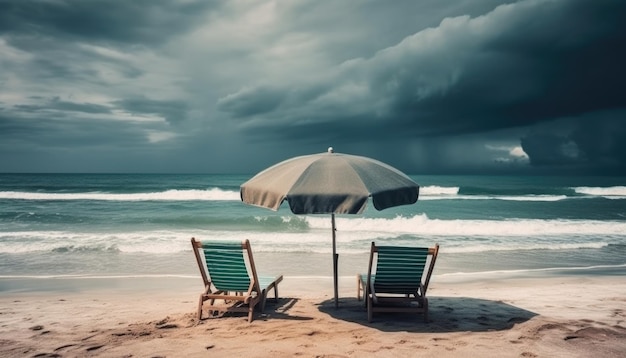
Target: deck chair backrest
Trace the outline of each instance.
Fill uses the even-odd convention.
[[[236,242],[202,242],[201,247],[209,277],[216,289],[223,291],[245,292],[251,288],[251,279],[247,268],[244,254],[247,250],[246,243]]]
[[[415,293],[420,287],[428,260],[429,248],[413,247],[383,246],[378,246],[372,245],[372,255],[376,252],[377,256],[375,277],[374,284],[374,292],[381,293],[406,294]]]

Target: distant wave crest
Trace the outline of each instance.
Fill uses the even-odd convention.
[[[420,195],[430,196],[447,195],[457,195],[459,191],[460,187],[452,187],[432,186],[422,186],[424,187],[420,187]]]
[[[19,200],[83,200],[106,201],[240,201],[239,191],[212,188],[203,190],[198,189],[178,190],[174,189],[157,192],[135,193],[116,193],[94,192],[68,193],[55,193],[8,191],[0,191],[0,199]],[[571,196],[560,194],[516,194],[512,195],[490,194],[463,194],[460,187],[453,186],[449,187],[432,185],[420,187],[420,200],[492,200],[515,201],[542,201],[547,202],[565,200],[573,198],[590,197],[603,197],[611,199],[621,199],[626,198],[626,186],[600,187],[581,187],[569,188],[579,196]]]
[[[623,250],[623,242],[626,231],[626,221],[516,219],[510,220],[452,220],[430,219],[425,214],[411,217],[380,218],[336,217],[337,241],[343,252],[367,252],[370,241],[385,242],[396,245],[408,245],[437,242],[448,252],[477,252],[511,250],[528,250],[597,249],[612,245],[614,251]],[[57,254],[106,254],[129,253],[169,254],[189,251],[189,237],[196,237],[202,240],[252,240],[255,250],[261,252],[330,252],[330,220],[324,216],[301,216],[295,221],[278,218],[286,226],[296,225],[298,230],[271,230],[254,227],[224,230],[208,229],[155,230],[119,232],[22,231],[0,232],[0,253],[15,254],[34,252],[51,252]]]
[[[33,200],[88,200],[111,201],[219,201],[240,200],[239,192],[222,190],[218,188],[212,188],[205,190],[169,190],[160,192],[140,193],[102,193],[96,192],[74,193],[44,193],[8,191],[0,192],[0,199]]]
[[[626,186],[614,186],[610,187],[577,187],[573,188],[576,193],[581,194],[595,196],[600,196],[610,198],[626,198]]]

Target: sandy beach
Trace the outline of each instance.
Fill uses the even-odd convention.
[[[197,321],[195,314],[197,298],[201,290],[199,279],[175,278],[98,279],[91,285],[75,280],[48,280],[44,282],[12,282],[18,288],[4,292],[0,297],[0,357],[197,357],[211,355],[257,357],[361,357],[365,356],[388,357],[591,357],[623,357],[626,350],[626,287],[621,276],[570,276],[541,278],[497,279],[469,282],[433,282],[430,291],[430,321],[425,323],[422,317],[393,314],[379,314],[368,324],[363,302],[356,299],[356,288],[350,277],[341,277],[339,309],[335,308],[327,282],[320,278],[305,280],[287,276],[279,287],[280,300],[269,300],[264,314],[257,313],[253,322],[248,323],[244,314],[234,314]]]

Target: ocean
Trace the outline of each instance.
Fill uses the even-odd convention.
[[[191,236],[201,240],[250,240],[259,271],[284,274],[286,280],[307,277],[332,278],[331,215],[293,215],[286,202],[277,212],[243,204],[239,196],[239,186],[253,175],[105,174],[0,174],[0,291],[34,290],[36,285],[25,283],[57,278],[72,280],[107,278],[168,277],[199,279],[198,271],[190,245]],[[416,204],[376,211],[370,204],[362,215],[338,215],[336,219],[340,277],[352,277],[366,269],[371,242],[388,245],[431,246],[438,243],[441,249],[432,281],[479,280],[488,277],[500,279],[552,275],[626,275],[626,177],[480,176],[445,176],[411,175],[420,186],[420,197]]]

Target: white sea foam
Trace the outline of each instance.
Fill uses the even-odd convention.
[[[424,187],[420,187],[420,196],[428,196],[453,195],[457,195],[459,191],[460,187],[452,187],[432,186],[422,186]]]
[[[525,195],[513,196],[483,195],[433,195],[429,196],[420,196],[419,200],[490,200],[517,201],[541,201],[548,202],[564,200],[569,198],[565,195]]]
[[[144,274],[122,275],[96,275],[74,274],[57,274],[53,275],[0,275],[0,279],[74,279],[78,280],[83,279],[119,279],[142,278],[170,278],[197,279],[198,275],[170,274]]]
[[[521,236],[574,235],[621,235],[626,232],[626,222],[620,221],[575,220],[557,219],[546,220],[542,219],[477,220],[463,220],[459,219],[453,220],[431,219],[424,214],[410,217],[397,217],[392,219],[378,218],[360,218],[337,217],[336,224],[339,231],[372,232],[391,234],[408,234],[438,236],[482,236],[486,237],[499,236],[512,236],[517,237]],[[311,228],[321,228],[330,229],[330,220],[323,216],[308,216],[306,220]]]
[[[336,240],[345,252],[361,253],[368,250],[370,241],[387,242],[391,244],[430,244],[436,241],[442,244],[442,249],[448,252],[472,252],[538,249],[554,250],[559,249],[600,248],[613,243],[623,243],[626,234],[626,222],[620,221],[516,219],[502,221],[480,220],[451,220],[429,219],[425,214],[412,217],[397,217],[392,219],[336,217]],[[147,230],[127,232],[26,231],[0,232],[0,253],[25,253],[37,251],[62,253],[66,252],[83,253],[97,252],[108,253],[137,253],[166,254],[191,250],[189,241],[192,236],[202,240],[223,240],[238,241],[249,239],[257,251],[276,252],[302,252],[325,253],[331,249],[331,219],[327,216],[303,216],[309,228],[283,231],[236,230],[190,229],[172,231],[164,230]]]
[[[65,193],[22,192],[10,191],[0,191],[0,199],[27,200],[83,200],[106,201],[241,201],[239,191],[225,190],[217,188],[203,190],[170,190],[158,192],[140,193],[107,193],[99,192]],[[547,202],[565,200],[571,197],[564,195],[535,195],[531,194],[523,195],[459,195],[459,187],[425,186],[420,188],[419,200],[493,200],[516,201],[542,201]],[[614,199],[626,198],[626,186],[604,187],[578,187],[572,189],[577,193],[594,197],[599,196]]]
[[[0,199],[42,200],[85,200],[108,201],[227,201],[240,200],[240,196],[238,191],[230,191],[217,188],[203,190],[169,190],[160,192],[140,193],[131,193],[127,194],[117,193],[86,192],[82,193],[42,193],[26,192],[4,191],[0,192]]]
[[[609,187],[576,187],[572,189],[577,193],[586,195],[607,197],[608,198],[626,198],[626,186],[613,186]]]

